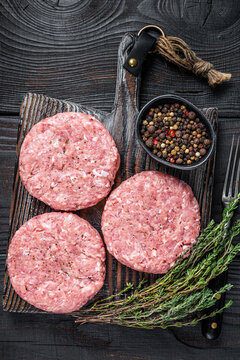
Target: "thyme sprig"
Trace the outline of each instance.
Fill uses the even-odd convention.
[[[227,270],[228,266],[240,250],[240,244],[233,245],[232,241],[240,232],[240,221],[236,221],[232,226],[230,230],[227,229],[228,222],[232,219],[234,212],[238,205],[240,198],[240,193],[236,200],[232,201],[228,208],[224,210],[222,220],[219,224],[215,224],[213,219],[201,233],[196,244],[192,248],[189,256],[188,250],[182,255],[177,260],[174,267],[165,275],[156,280],[154,284],[144,287],[146,281],[142,280],[134,291],[134,285],[130,283],[119,293],[96,302],[88,309],[83,310],[79,313],[84,316],[77,316],[75,321],[78,323],[93,322],[98,323],[109,323],[122,325],[130,327],[151,328],[159,327],[164,328],[175,326],[193,325],[201,320],[216,314],[231,306],[232,302],[230,299],[222,309],[214,311],[209,314],[202,314],[203,311],[213,306],[217,300],[217,295],[225,292],[231,289],[232,285],[228,284],[224,286],[216,293],[207,286],[211,280]],[[189,257],[185,258],[186,253]]]

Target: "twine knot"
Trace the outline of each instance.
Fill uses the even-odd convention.
[[[204,77],[208,77],[207,76],[210,70],[212,70],[214,68],[212,63],[206,61],[200,60],[195,62],[192,67],[192,71],[197,75],[200,75]]]

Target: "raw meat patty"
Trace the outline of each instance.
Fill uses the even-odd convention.
[[[62,213],[52,212],[37,216],[26,222],[15,234],[9,247],[7,262],[10,279],[13,287],[20,297],[40,309],[57,313],[68,313],[76,310],[80,308],[100,290],[103,285],[105,276],[105,249],[101,238],[98,232],[86,221],[76,215],[69,213]]]
[[[199,233],[200,227],[200,220],[199,205],[193,194],[191,189],[187,184],[172,176],[156,171],[147,171],[135,175],[122,183],[119,187],[112,192],[107,201],[104,210],[102,218],[102,230],[108,251],[121,263],[136,270],[151,273],[157,273],[162,274],[167,272],[174,264],[179,255],[194,244]]]
[[[20,175],[23,183],[30,194],[40,200],[57,210],[73,211],[95,205],[101,200],[106,197],[110,190],[120,163],[120,157],[114,141],[107,129],[98,120],[91,116],[81,113],[69,112],[71,113],[61,113],[49,118],[44,119],[35,125],[26,136],[21,148],[19,165]]]

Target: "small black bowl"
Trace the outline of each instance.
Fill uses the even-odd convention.
[[[158,96],[147,103],[141,110],[137,118],[136,126],[137,138],[141,145],[148,154],[154,159],[158,162],[169,167],[181,170],[191,170],[196,168],[206,162],[212,153],[215,145],[215,133],[212,126],[210,122],[206,117],[197,107],[187,100],[179,96],[168,94],[166,95]],[[151,151],[145,144],[142,139],[140,131],[141,122],[146,116],[150,109],[156,107],[160,104],[164,104],[167,103],[172,104],[177,102],[181,104],[179,105],[183,105],[187,106],[188,110],[193,111],[196,113],[201,122],[205,124],[208,132],[211,143],[210,147],[207,151],[206,155],[202,157],[199,161],[194,163],[190,165],[181,165],[169,162],[165,160],[160,158],[151,152]]]

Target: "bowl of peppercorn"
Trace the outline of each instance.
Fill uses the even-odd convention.
[[[158,162],[165,165],[182,170],[191,170],[203,164],[210,156],[213,150],[215,143],[215,134],[212,126],[210,122],[202,112],[194,105],[187,100],[181,97],[170,94],[156,97],[147,103],[140,112],[137,119],[137,136],[141,145],[150,156]]]

